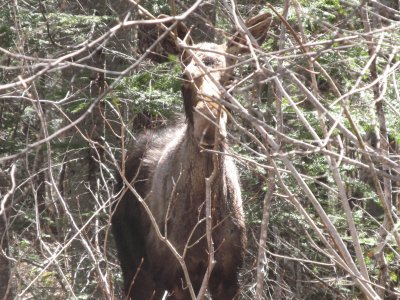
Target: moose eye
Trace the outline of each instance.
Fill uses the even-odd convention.
[[[206,66],[211,66],[215,64],[215,59],[214,59],[210,57],[206,57],[202,59],[203,64]]]

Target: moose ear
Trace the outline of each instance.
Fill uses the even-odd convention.
[[[272,22],[272,15],[269,13],[264,13],[259,15],[258,15],[247,20],[245,24],[249,31],[257,42],[259,46],[264,42],[267,36],[268,30]],[[237,31],[227,43],[227,51],[230,53],[235,55],[248,52],[249,50],[246,39],[241,31]]]
[[[192,44],[191,39],[186,37],[189,31],[183,22],[178,22],[174,29],[164,38],[158,43],[156,47],[152,49],[148,56],[151,60],[158,62],[164,62],[168,60],[168,55],[173,54],[171,55],[179,56],[182,52],[178,44],[177,38],[182,40],[186,38],[186,43],[190,45]],[[141,53],[145,53],[148,48],[165,32],[166,28],[168,28],[172,25],[174,21],[172,20],[170,21],[164,22],[161,24],[145,24],[139,26],[138,39],[139,49]],[[160,15],[156,18],[159,19],[168,18],[168,15]]]

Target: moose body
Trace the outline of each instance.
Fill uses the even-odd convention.
[[[207,191],[206,178],[212,177],[209,193],[211,201],[212,236],[215,263],[207,286],[214,299],[234,299],[239,290],[238,273],[244,258],[246,238],[241,196],[238,175],[232,157],[227,154],[226,130],[227,112],[219,102],[224,96],[219,84],[225,83],[229,71],[226,46],[207,43],[197,45],[196,50],[191,52],[184,69],[182,92],[187,123],[155,132],[149,132],[139,137],[128,157],[118,182],[117,189],[121,193],[112,216],[112,228],[123,273],[126,295],[132,299],[160,299],[167,290],[171,299],[191,299],[188,283],[176,254],[182,257],[192,286],[195,293],[199,291],[209,264],[209,245],[207,241],[205,216]],[[266,14],[261,20],[265,21],[270,15]],[[257,38],[257,30],[251,33]],[[269,26],[269,18],[265,28]]]
[[[126,177],[129,182],[136,177],[132,184],[148,205],[161,232],[180,253],[187,247],[185,261],[195,292],[199,289],[208,264],[207,244],[205,237],[205,222],[198,223],[204,218],[205,184],[205,178],[209,177],[213,169],[212,154],[202,151],[195,140],[187,132],[192,130],[188,125],[166,130],[160,133],[151,133],[140,138],[138,143],[144,143],[143,152],[131,157],[126,164]],[[113,225],[114,235],[118,236],[117,229],[122,229],[130,235],[128,240],[120,241],[124,245],[119,247],[131,261],[128,265],[122,264],[125,278],[133,278],[137,271],[136,281],[131,288],[129,279],[125,291],[131,289],[132,299],[150,299],[153,291],[158,291],[155,300],[166,290],[170,291],[175,299],[190,299],[187,289],[182,289],[186,285],[180,264],[171,251],[157,235],[146,212],[138,201],[130,193],[126,193],[113,217]],[[213,238],[216,250],[215,257],[216,263],[210,283],[210,288],[217,299],[233,299],[238,288],[237,274],[243,260],[246,237],[242,211],[239,184],[236,169],[231,158],[221,155],[216,177],[211,189],[212,197],[219,206],[213,208],[216,217]],[[127,243],[133,243],[132,247],[127,247]],[[222,223],[218,226],[217,219]],[[146,277],[152,278],[147,282]],[[145,291],[144,286],[149,286]]]

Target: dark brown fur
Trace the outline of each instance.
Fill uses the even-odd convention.
[[[125,163],[125,178],[137,192],[149,208],[161,233],[174,247],[181,256],[186,248],[185,261],[195,293],[199,291],[208,263],[208,249],[205,235],[206,229],[204,218],[206,193],[205,180],[215,170],[216,176],[211,188],[212,220],[214,228],[212,232],[216,262],[208,286],[213,299],[233,299],[239,291],[238,273],[244,258],[246,239],[239,182],[236,169],[231,157],[225,154],[227,150],[226,137],[226,111],[217,101],[223,97],[223,93],[215,83],[217,81],[223,84],[226,77],[224,69],[228,66],[226,56],[206,51],[230,52],[224,45],[205,43],[197,46],[204,51],[196,51],[197,60],[189,56],[188,63],[184,70],[183,97],[187,124],[183,124],[158,132],[147,133],[139,138]],[[112,229],[116,242],[124,278],[125,292],[132,299],[160,299],[166,290],[170,295],[170,299],[191,299],[181,266],[171,251],[157,235],[156,230],[142,204],[126,186],[121,177],[117,186],[117,191],[122,191],[114,210],[112,218]],[[213,164],[213,154],[203,148],[218,150],[217,163]],[[218,70],[205,76],[204,69]],[[262,20],[270,16],[266,14]]]

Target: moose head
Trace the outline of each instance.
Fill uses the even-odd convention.
[[[183,68],[183,79],[182,92],[186,117],[193,131],[194,136],[200,146],[207,148],[213,147],[217,141],[224,141],[226,137],[227,110],[221,105],[221,99],[224,99],[225,92],[224,88],[231,78],[234,66],[237,60],[239,54],[243,54],[249,51],[248,42],[243,35],[238,32],[224,44],[204,43],[200,43],[193,46],[182,46],[183,52],[181,56],[181,60]],[[251,36],[248,40],[261,43],[265,40],[267,32],[272,20],[270,13],[264,13],[248,20],[245,24]]]

